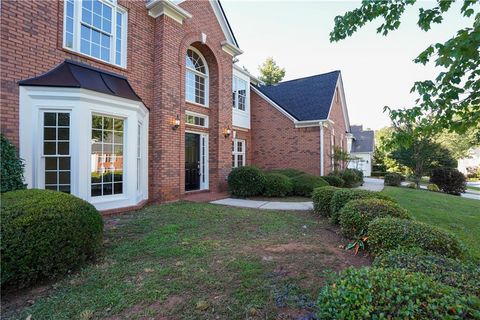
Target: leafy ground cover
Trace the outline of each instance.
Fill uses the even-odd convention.
[[[106,218],[104,253],[100,260],[54,283],[35,288],[27,292],[2,292],[2,319],[24,319],[31,315],[33,319],[234,319],[295,319],[315,312],[315,301],[322,286],[332,271],[338,271],[350,266],[371,265],[368,258],[354,255],[338,246],[347,243],[328,222],[307,212],[287,212],[245,209],[183,202],[173,204],[152,206],[128,214]]]

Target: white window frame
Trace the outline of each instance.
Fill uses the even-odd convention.
[[[239,77],[234,75],[232,79],[232,95],[234,92],[233,102],[232,107],[240,112],[248,112],[249,105],[248,100],[249,96],[248,94],[249,86],[249,82]],[[245,103],[244,107],[245,109],[243,110],[239,108],[239,96],[240,96],[239,92],[239,88],[238,86],[239,82],[244,82],[245,84]]]
[[[67,28],[67,0],[64,0],[63,32],[63,48],[88,57],[101,62],[125,68],[127,67],[127,60],[128,14],[127,10],[118,5],[116,0],[97,0],[112,8],[112,41],[110,49],[110,58],[108,62],[104,60],[82,52],[80,52],[82,16],[82,0],[73,0],[74,7],[73,18],[73,49],[67,46],[66,32]],[[116,64],[116,43],[117,37],[116,33],[117,19],[117,13],[122,13],[121,56],[121,64]],[[104,32],[93,27],[96,31]]]
[[[209,117],[203,114],[198,113],[190,111],[185,111],[185,121],[186,125],[191,126],[193,126],[201,128],[209,128]],[[187,116],[191,116],[200,118],[204,119],[205,126],[189,123],[187,123],[186,118]]]
[[[235,168],[239,167],[238,156],[238,155],[242,155],[242,166],[246,166],[246,140],[242,139],[234,139],[232,140],[233,146],[232,154],[233,160],[233,167]],[[239,141],[242,145],[242,150],[240,153],[238,150],[238,145]]]
[[[192,104],[197,105],[208,108],[209,106],[209,69],[206,60],[199,50],[193,47],[190,47],[186,50],[191,50],[198,54],[204,65],[205,69],[205,74],[202,73],[185,65],[186,70],[184,75],[185,79],[185,101]],[[202,104],[195,101],[192,101],[188,99],[187,90],[187,81],[186,79],[189,72],[204,78],[205,82],[204,98],[205,104]],[[185,52],[185,57],[186,59],[187,52]]]

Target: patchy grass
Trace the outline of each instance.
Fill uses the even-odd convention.
[[[3,318],[25,318],[32,314],[32,319],[147,319],[292,319],[314,312],[314,302],[328,272],[342,270],[351,265],[358,266],[371,264],[366,257],[354,256],[338,246],[346,243],[329,224],[307,212],[287,212],[232,208],[207,204],[180,203],[151,206],[137,212],[106,218],[105,252],[100,260],[61,280],[55,284],[21,293],[3,295]]]
[[[410,211],[417,220],[445,229],[457,235],[467,245],[472,257],[480,260],[480,201],[441,193],[437,193],[428,191],[394,187],[386,187],[383,192],[388,195],[393,197],[398,200],[399,204]]]
[[[468,189],[476,191],[480,191],[480,187],[472,186],[467,186],[467,190]]]

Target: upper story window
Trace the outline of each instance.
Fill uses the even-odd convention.
[[[186,59],[186,101],[196,103],[204,106],[208,106],[208,68],[205,60],[201,54],[195,48],[191,48],[187,50]]]
[[[247,91],[247,81],[244,80],[234,76],[232,80],[232,87],[233,108],[236,109],[243,111],[246,111]]]
[[[127,12],[116,4],[116,0],[65,0],[64,42],[64,47],[92,57],[109,63],[124,67],[126,66],[127,20]]]

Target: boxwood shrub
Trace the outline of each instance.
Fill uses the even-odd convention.
[[[375,258],[374,263],[375,267],[389,268],[404,269],[410,272],[421,272],[429,276],[435,280],[442,283],[459,289],[462,293],[475,295],[480,297],[480,265],[469,262],[462,262],[458,260],[449,258],[419,249],[400,250],[390,251]]]
[[[259,169],[255,167],[249,166],[234,168],[230,173],[228,177],[228,184],[231,194],[235,196],[242,197],[257,196],[262,194],[264,190],[265,186],[266,180],[265,174]]]
[[[403,177],[401,174],[397,173],[387,173],[384,177],[384,185],[389,186],[400,186],[402,181]]]
[[[387,217],[373,220],[368,227],[369,238],[367,243],[369,248],[374,254],[378,254],[395,249],[419,248],[453,258],[462,258],[465,254],[465,247],[454,235],[435,227],[417,221]]]
[[[292,184],[291,180],[287,176],[277,173],[266,173],[266,180],[264,192],[264,195],[268,197],[282,197],[287,195],[292,192]]]
[[[339,187],[339,188],[343,187],[345,182],[344,181],[343,179],[336,175],[329,175],[327,176],[322,176],[322,177],[330,186]]]
[[[319,187],[328,186],[328,183],[324,180],[321,177],[307,174],[296,176],[291,179],[293,187],[293,194],[299,196],[311,197],[314,189]]]
[[[102,218],[97,210],[92,205],[85,201],[68,194],[46,190],[29,189],[9,192],[2,195],[1,202],[1,230],[2,240],[0,245],[2,258],[1,263],[1,281],[2,285],[22,287],[30,285],[42,279],[55,277],[77,267],[96,255],[102,244],[103,228]]]
[[[437,185],[441,191],[454,195],[459,195],[466,191],[466,180],[465,176],[461,172],[454,168],[436,168],[431,171],[430,182]]]
[[[359,199],[350,201],[344,206],[340,212],[339,220],[342,234],[346,237],[352,239],[361,235],[367,235],[368,224],[375,219],[381,217],[385,217],[389,216],[404,219],[410,219],[410,216],[406,210],[402,208],[397,204],[386,200],[372,198],[368,199]]]
[[[23,179],[23,173],[24,165],[23,160],[18,157],[17,151],[14,145],[8,141],[8,139],[2,134],[0,134],[0,192],[2,193],[15,190],[25,189],[25,185]]]
[[[438,192],[440,191],[439,187],[435,184],[428,184],[427,186],[427,190],[434,192]]]
[[[292,178],[301,175],[306,174],[306,173],[300,170],[295,169],[291,168],[288,168],[284,169],[273,169],[268,172],[273,173],[278,173],[286,176],[290,178]]]
[[[359,170],[351,169],[344,169],[346,170],[336,172],[333,174],[339,176],[343,181],[344,179],[344,187],[349,188],[357,187],[363,183],[363,174],[364,173]]]
[[[480,302],[478,298],[462,296],[459,291],[451,287],[439,283],[420,273],[409,273],[404,270],[398,269],[364,268],[359,269],[349,268],[341,272],[338,278],[327,284],[320,293],[317,302],[317,319],[477,319],[480,315],[478,308]]]
[[[314,212],[322,216],[326,217],[330,217],[331,213],[331,200],[335,192],[341,189],[333,186],[323,186],[325,187],[315,188],[312,194],[314,210]]]
[[[352,200],[370,198],[375,198],[387,200],[396,203],[394,199],[381,193],[366,190],[358,189],[342,189],[337,191],[336,191],[332,198],[331,203],[331,215],[330,219],[332,223],[337,224],[339,223],[339,217],[341,209],[350,201]]]

